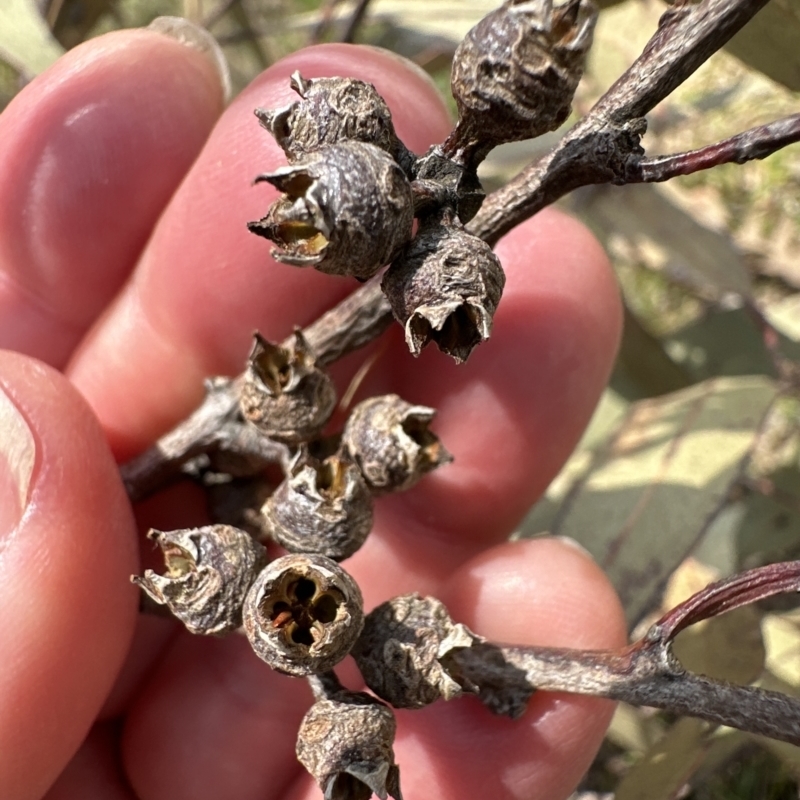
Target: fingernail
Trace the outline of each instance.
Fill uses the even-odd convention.
[[[36,446],[33,434],[25,419],[9,397],[0,389],[0,540],[10,534],[17,526],[24,512],[28,502],[36,452]]]
[[[229,101],[231,94],[231,81],[228,63],[219,44],[210,32],[182,17],[162,16],[154,19],[147,28],[173,38],[188,47],[204,54],[214,66],[218,74],[222,87],[225,104]]]
[[[561,535],[554,535],[547,538],[549,538],[558,541],[577,551],[592,561],[596,561],[592,553],[576,540],[570,537]]]

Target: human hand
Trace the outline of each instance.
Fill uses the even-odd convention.
[[[115,466],[141,450],[198,404],[205,375],[241,372],[254,328],[278,341],[353,290],[353,282],[273,263],[266,243],[248,233],[244,223],[263,215],[274,191],[251,180],[282,162],[282,153],[252,116],[254,106],[275,107],[289,100],[288,76],[352,75],[374,83],[391,106],[399,135],[415,153],[444,138],[450,127],[442,102],[426,78],[390,53],[332,44],[297,53],[265,72],[225,110],[217,72],[204,55],[152,31],[123,31],[90,41],[72,51],[17,96],[0,118],[0,306],[0,365],[0,637],[3,654],[0,671],[0,795],[7,800],[35,798],[111,800],[320,798],[319,790],[295,760],[295,733],[311,699],[305,682],[276,674],[254,656],[243,636],[209,640],[187,634],[171,621],[137,615],[138,593],[130,583],[144,529],[203,525],[205,514],[199,489],[180,484],[131,512]],[[415,590],[444,600],[454,619],[495,641],[589,647],[617,647],[626,635],[619,603],[599,568],[580,550],[556,539],[507,543],[508,535],[565,461],[590,416],[611,368],[620,328],[620,305],[607,259],[583,226],[555,211],[545,211],[507,236],[496,247],[509,277],[491,339],[459,367],[431,347],[416,361],[407,354],[398,325],[373,346],[378,355],[359,396],[391,391],[439,410],[433,427],[456,459],[408,492],[379,501],[374,530],[364,547],[343,565],[360,583],[367,609],[390,596]],[[540,693],[519,721],[494,717],[472,697],[399,713],[395,751],[406,798],[565,797],[579,780],[601,740],[612,706],[605,701]],[[359,352],[333,369],[342,387],[366,357]]]

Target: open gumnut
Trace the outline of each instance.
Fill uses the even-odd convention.
[[[335,408],[336,396],[334,384],[327,373],[316,366],[314,357],[307,342],[298,329],[293,345],[289,348],[270,343],[257,333],[249,358],[240,395],[240,403],[243,416],[271,438],[284,442],[295,443],[313,438],[322,430]]]
[[[296,266],[311,266],[327,274],[350,275],[362,280],[368,279],[391,260],[411,237],[413,217],[413,195],[406,175],[394,159],[374,145],[348,140],[313,152],[294,164],[256,178],[256,182],[267,181],[285,194],[271,206],[265,218],[248,224],[250,231],[273,241],[277,246],[271,253],[276,260]]]
[[[291,473],[267,500],[262,511],[272,538],[292,553],[316,553],[340,562],[360,549],[371,529],[373,520],[373,502],[372,495],[358,467],[346,457],[336,454],[322,461],[311,458],[301,458],[293,465]]]
[[[363,626],[363,601],[356,582],[335,562],[320,555],[291,554],[275,560],[261,572],[248,594],[243,609],[244,630],[256,654],[277,671],[296,676],[304,676],[328,671],[348,654]]]
[[[190,632],[198,634],[225,634],[241,626],[243,601],[249,588],[268,560],[265,548],[244,531],[229,525],[212,525],[204,527],[163,532],[152,530],[147,535],[163,550],[166,573],[161,575],[149,569],[141,576],[133,576],[132,580],[156,603],[167,606],[174,616],[181,620]]]

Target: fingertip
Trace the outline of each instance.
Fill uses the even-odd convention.
[[[454,617],[489,639],[502,643],[535,644],[592,649],[600,649],[621,646],[626,641],[626,625],[623,611],[613,586],[589,553],[572,540],[555,537],[540,538],[503,543],[483,552],[460,567],[451,577],[443,590],[443,599]]]
[[[170,38],[153,32],[130,30],[107,34],[76,47],[19,93],[0,116],[0,175],[0,344],[61,367],[82,335],[126,279],[159,214],[200,149],[222,107],[222,87],[210,59]]]
[[[136,615],[137,598],[129,579],[137,564],[133,518],[114,462],[99,426],[82,399],[61,375],[38,362],[14,353],[0,352],[0,395],[15,409],[30,435],[25,446],[34,448],[25,508],[18,521],[0,533],[0,594],[4,611],[0,623],[3,657],[0,667],[0,693],[6,700],[0,722],[0,797],[33,797],[42,795],[81,743],[102,704],[127,651]],[[20,458],[19,437],[3,426],[0,450],[9,464]]]

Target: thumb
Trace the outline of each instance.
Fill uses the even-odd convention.
[[[86,404],[62,375],[30,358],[0,350],[0,606],[4,610],[0,620],[0,698],[0,797],[10,800],[41,797],[83,741],[119,669],[129,645],[136,614],[137,596],[128,579],[137,566],[133,518],[115,465],[101,431]]]

